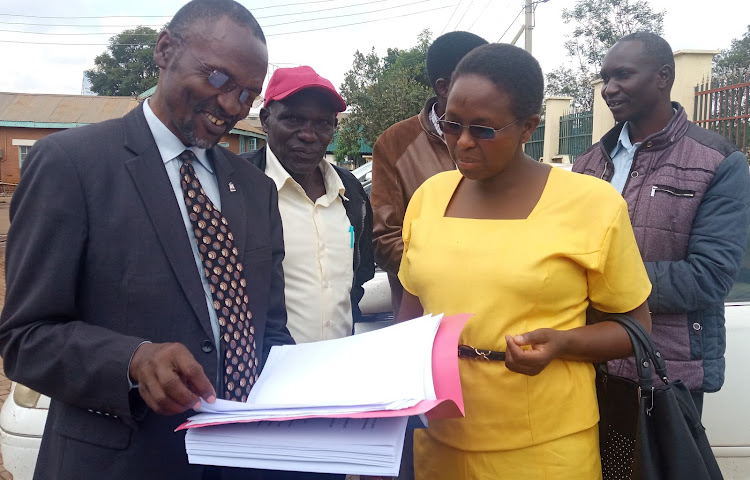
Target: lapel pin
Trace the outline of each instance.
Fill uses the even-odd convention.
[[[228,187],[230,192],[236,192],[236,189],[233,183],[234,182],[229,182]]]

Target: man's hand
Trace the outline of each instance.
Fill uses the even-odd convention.
[[[557,330],[544,328],[514,336],[506,335],[507,348],[505,364],[508,369],[517,373],[534,376],[540,373],[553,360],[559,357],[563,348],[564,334]],[[529,349],[522,349],[521,346],[529,346]]]
[[[184,345],[177,343],[143,343],[135,350],[130,365],[129,374],[132,381],[138,383],[139,393],[148,406],[158,414],[171,415],[181,413],[189,409],[199,407],[201,398],[212,404],[215,400],[216,394],[211,383],[205,374],[202,367]]]

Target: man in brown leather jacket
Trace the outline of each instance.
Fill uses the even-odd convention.
[[[436,96],[429,98],[420,113],[388,128],[378,139],[373,150],[373,178],[370,198],[374,216],[373,237],[375,260],[379,267],[388,273],[391,290],[394,318],[398,312],[403,290],[397,277],[403,251],[402,226],[407,205],[413,194],[422,183],[435,174],[455,168],[437,121],[444,114],[452,72],[460,60],[474,48],[487,43],[484,39],[468,32],[455,31],[439,36],[429,48],[426,57],[428,75]]]

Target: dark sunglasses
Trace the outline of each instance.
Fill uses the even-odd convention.
[[[442,130],[446,135],[459,136],[464,128],[467,128],[472,138],[483,140],[491,140],[495,138],[497,132],[501,131],[510,126],[517,123],[518,119],[500,128],[496,129],[488,126],[474,125],[465,126],[456,122],[445,120],[442,116],[438,121]]]
[[[229,93],[240,87],[229,75],[221,71],[209,68],[197,57],[181,36],[176,34],[172,34],[175,38],[179,39],[182,44],[196,61],[201,65],[203,69],[210,72],[207,77],[208,82],[215,88],[220,90],[224,93]],[[256,108],[262,103],[263,99],[260,95],[246,88],[242,88],[239,97],[239,101],[244,105],[250,108]]]

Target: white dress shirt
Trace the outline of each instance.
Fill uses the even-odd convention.
[[[181,212],[186,231],[190,242],[198,274],[201,279],[211,324],[218,358],[221,354],[219,346],[219,327],[216,312],[213,306],[213,301],[198,250],[193,227],[188,215],[180,182],[180,169],[182,162],[178,157],[184,150],[189,149],[196,155],[198,162],[193,163],[194,169],[204,191],[216,208],[221,212],[221,202],[217,179],[205,149],[201,149],[193,146],[187,147],[158,119],[151,109],[147,99],[143,108],[145,117],[155,141],[171,183],[176,200]]]
[[[285,257],[283,261],[287,315],[287,327],[297,344],[344,337],[351,334],[353,325],[350,295],[353,279],[353,246],[354,232],[343,205],[345,190],[340,178],[332,166],[322,159],[319,168],[323,176],[326,193],[313,203],[303,189],[287,172],[269,147],[266,152],[266,174],[275,182],[279,196],[279,208],[282,220],[285,249]]]

